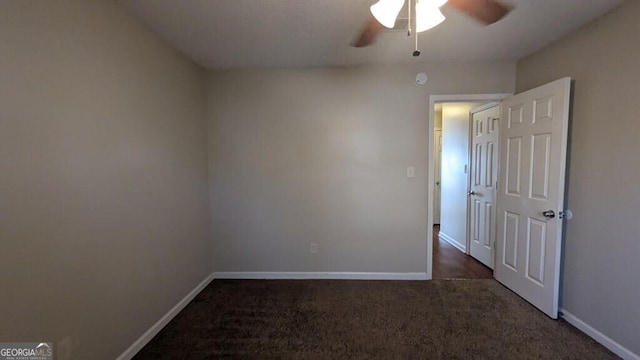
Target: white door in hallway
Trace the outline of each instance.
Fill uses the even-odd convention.
[[[435,182],[434,186],[433,213],[433,220],[434,224],[440,224],[441,191],[441,170],[442,148],[442,129],[437,129],[434,131],[435,135],[435,147],[434,152],[435,150],[435,169],[434,176]]]
[[[469,254],[493,270],[496,218],[496,186],[498,174],[498,136],[500,108],[499,103],[490,103],[471,110],[471,145],[469,205],[468,234]]]
[[[500,149],[500,170],[497,200],[497,244],[494,276],[499,281],[552,318],[557,318],[563,221],[566,155],[571,79],[565,78],[510,97],[503,102],[501,108]]]

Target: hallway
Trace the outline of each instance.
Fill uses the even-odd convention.
[[[435,225],[433,231],[433,279],[448,279],[452,278],[467,279],[489,279],[493,278],[493,274],[492,270],[470,256],[462,252],[447,242],[439,238],[438,234],[439,230],[439,226]]]

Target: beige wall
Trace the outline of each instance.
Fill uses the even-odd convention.
[[[608,15],[544,49],[518,62],[517,89],[522,91],[564,76],[571,76],[575,83],[570,152],[568,208],[573,210],[575,217],[567,223],[567,233],[564,252],[562,299],[561,306],[606,336],[640,355],[640,306],[640,289],[638,277],[640,273],[640,193],[640,169],[638,157],[640,153],[640,122],[638,114],[640,69],[640,47],[637,42],[640,31],[640,1],[629,1]]]
[[[429,94],[497,93],[513,91],[515,69],[513,63],[481,63],[294,70],[260,70],[211,72],[209,76],[211,187],[216,271],[240,272],[265,271],[299,272],[426,272],[427,202],[426,172],[428,151],[431,145],[428,135]],[[419,87],[414,84],[415,74],[426,70],[430,80],[426,86]],[[416,178],[406,178],[407,166],[416,166]],[[311,242],[318,244],[317,255],[309,252]]]
[[[57,359],[114,359],[211,272],[211,248],[208,224],[205,90],[202,71],[166,46],[122,12],[116,2],[75,0],[36,1],[6,0],[0,1],[0,258],[0,341],[50,341],[71,348],[71,356]]]

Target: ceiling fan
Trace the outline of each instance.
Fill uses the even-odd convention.
[[[513,8],[496,0],[408,0],[409,22],[409,28],[408,35],[411,35],[411,4],[415,1],[415,19],[416,43],[417,41],[417,33],[430,29],[445,20],[445,16],[440,11],[440,7],[446,3],[451,7],[486,25],[493,24],[507,15]],[[359,35],[351,44],[354,47],[365,47],[373,44],[380,33],[385,28],[393,28],[399,13],[406,0],[380,0],[370,7],[371,15]],[[420,54],[416,45],[415,57]]]

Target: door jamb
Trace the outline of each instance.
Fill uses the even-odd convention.
[[[433,278],[433,197],[434,179],[435,163],[433,147],[434,145],[434,108],[436,103],[451,102],[482,102],[501,101],[513,94],[510,93],[497,93],[493,94],[468,94],[446,95],[429,95],[429,114],[428,137],[428,146],[427,197],[427,237],[426,268],[427,279],[430,280]]]

